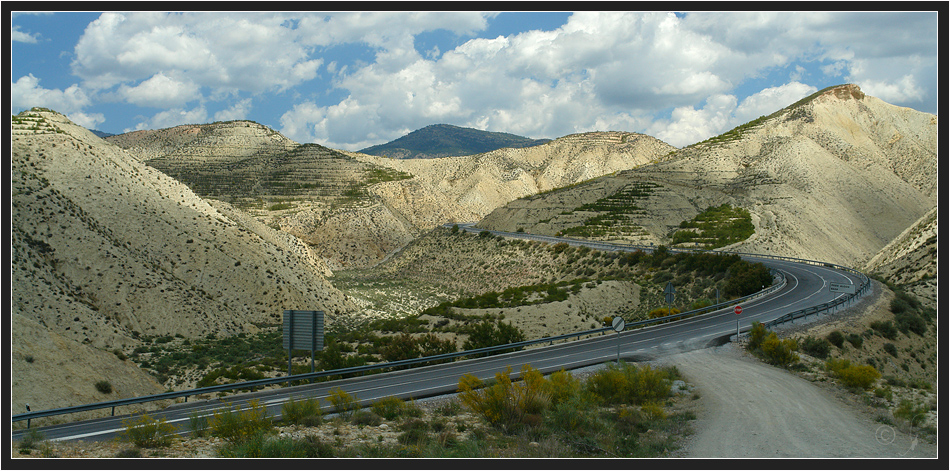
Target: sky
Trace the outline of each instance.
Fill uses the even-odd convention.
[[[37,106],[55,109],[86,128],[117,134],[138,130],[243,119],[263,124],[298,142],[352,151],[387,142],[428,125],[441,123],[536,138],[554,138],[586,131],[628,131],[651,135],[677,147],[695,143],[782,108],[824,87],[846,83],[858,84],[865,93],[889,103],[938,114],[938,14],[934,12],[467,12],[364,12],[260,12],[12,12],[10,64],[12,114]]]

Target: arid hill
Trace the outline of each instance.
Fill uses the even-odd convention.
[[[140,162],[125,151],[106,142],[57,113],[37,108],[13,117],[12,146],[12,272],[11,327],[12,405],[15,412],[25,411],[25,402],[39,410],[159,392],[159,386],[147,373],[115,354],[157,336],[224,336],[256,331],[259,324],[279,322],[284,309],[322,309],[331,318],[354,309],[350,302],[324,279],[329,272],[325,263],[297,238],[270,228],[223,203],[212,204],[195,195],[187,186]],[[113,393],[100,393],[94,385],[98,380],[111,382]]]
[[[937,205],[937,165],[938,129],[936,116],[890,105],[876,98],[864,95],[857,86],[845,85],[824,90],[792,106],[704,142],[679,150],[657,163],[550,194],[516,201],[486,217],[479,227],[512,230],[520,226],[529,232],[554,233],[581,223],[592,214],[579,214],[575,209],[633,185],[657,185],[639,204],[640,233],[630,239],[667,245],[678,225],[708,207],[726,203],[749,210],[755,227],[755,235],[731,249],[822,260],[861,267],[891,241]]]
[[[308,244],[335,269],[367,267],[377,263],[419,235],[445,222],[478,220],[497,207],[518,198],[652,162],[676,149],[646,135],[615,132],[595,132],[567,136],[533,148],[506,148],[472,156],[401,160],[333,150],[314,144],[299,145],[256,123],[238,121],[138,132],[110,137],[109,141],[123,147],[143,161],[182,182],[203,197],[228,201],[255,216],[270,226],[295,235]]]

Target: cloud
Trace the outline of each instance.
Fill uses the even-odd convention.
[[[891,103],[922,102],[926,97],[926,92],[918,85],[914,76],[910,75],[906,75],[895,81],[890,81],[882,80],[878,81],[872,80],[863,80],[857,81],[863,92]]]
[[[12,41],[16,42],[20,42],[34,44],[38,43],[39,34],[32,34],[20,31],[19,26],[15,25],[12,28],[11,37]]]
[[[23,110],[39,107],[49,108],[62,113],[75,123],[89,129],[95,129],[107,120],[102,113],[89,113],[82,110],[91,105],[91,100],[79,86],[74,84],[65,90],[45,89],[39,85],[40,80],[29,74],[12,83],[11,90],[12,113],[17,113]]]
[[[797,82],[792,82],[781,86],[768,88],[747,97],[740,102],[734,95],[720,94],[711,96],[700,110],[690,106],[674,108],[670,120],[658,120],[650,125],[650,134],[674,146],[681,147],[699,142],[727,131],[741,124],[772,113],[792,104],[804,97],[816,92],[817,88]]]
[[[162,73],[159,73],[133,87],[123,85],[119,87],[118,93],[126,102],[140,106],[145,106],[161,108],[170,108],[183,106],[190,101],[200,98],[199,87],[189,80],[180,81],[169,77]]]
[[[247,119],[250,113],[252,107],[251,104],[252,100],[248,98],[240,101],[229,108],[215,113],[214,118],[215,121],[230,121]]]
[[[75,58],[72,64],[73,72],[84,79],[90,87],[107,88],[132,81],[142,80],[161,72],[167,75],[186,76],[198,86],[233,88],[256,93],[271,90],[283,90],[314,78],[322,60],[309,58],[310,48],[305,45],[296,31],[288,27],[283,14],[148,13],[105,13],[89,25],[75,47]]]
[[[91,104],[89,97],[78,85],[74,84],[65,90],[45,89],[39,85],[40,80],[31,74],[22,77],[11,85],[11,102],[14,112],[35,107],[43,107],[50,108],[65,114],[77,112]]]
[[[199,106],[190,110],[179,108],[161,111],[157,113],[149,119],[140,123],[133,128],[127,128],[122,132],[130,132],[135,130],[168,128],[186,124],[202,124],[208,122],[208,115],[207,111],[203,106]]]
[[[744,99],[734,112],[733,122],[737,125],[756,119],[762,116],[766,116],[786,107],[807,96],[819,90],[815,87],[795,81],[778,87],[767,88]]]
[[[735,12],[664,13],[576,12],[559,28],[484,38],[465,38],[487,30],[494,14],[475,12],[362,12],[323,14],[261,13],[105,13],[88,26],[74,49],[73,72],[82,79],[82,88],[101,97],[119,97],[127,103],[166,109],[147,121],[154,124],[198,118],[207,109],[227,108],[214,113],[215,118],[248,118],[252,96],[257,114],[281,96],[283,109],[276,111],[283,133],[293,139],[353,150],[391,140],[426,125],[440,122],[536,137],[554,137],[591,130],[624,130],[650,133],[675,145],[688,145],[780,108],[817,89],[808,80],[858,83],[867,93],[898,104],[934,103],[937,92],[937,16],[929,13]],[[455,34],[457,47],[441,45],[417,51],[419,34],[438,30]],[[768,82],[779,75],[788,80],[783,86]],[[765,83],[765,90],[749,90],[749,83]]]

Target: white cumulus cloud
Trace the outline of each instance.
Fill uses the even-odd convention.
[[[120,86],[118,93],[128,102],[136,105],[163,108],[170,108],[183,106],[190,101],[200,98],[199,87],[189,80],[180,81],[169,77],[162,73],[159,73],[133,87],[125,85]]]

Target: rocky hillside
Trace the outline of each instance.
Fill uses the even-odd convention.
[[[938,243],[937,233],[938,219],[937,208],[935,207],[885,247],[867,263],[864,269],[867,273],[878,273],[888,281],[902,287],[934,307],[937,307],[938,289]]]
[[[546,143],[549,139],[536,140],[508,133],[491,132],[445,124],[435,124],[412,132],[391,142],[366,148],[359,151],[364,154],[394,158],[433,158],[472,155],[487,152],[506,147],[513,148],[529,147]]]
[[[480,155],[429,160],[397,160],[364,156],[358,158],[414,175],[414,179],[383,184],[373,187],[372,191],[400,212],[416,226],[428,229],[446,222],[463,222],[480,220],[495,209],[519,198],[582,182],[609,174],[654,162],[673,151],[674,147],[649,136],[634,133],[614,132],[593,132],[566,136],[542,145],[523,149],[501,149]]]
[[[676,149],[652,137],[633,133],[599,132],[567,136],[538,146],[517,149],[507,148],[471,156],[400,160],[355,153],[346,153],[360,162],[387,169],[394,175],[411,175],[413,178],[392,178],[367,185],[366,190],[371,197],[359,204],[336,210],[322,208],[304,207],[277,216],[275,223],[316,247],[333,248],[322,252],[334,269],[372,266],[423,233],[447,222],[478,221],[497,207],[519,198],[649,163]]]
[[[297,148],[299,144],[284,137],[272,129],[250,121],[232,121],[208,124],[184,125],[166,129],[137,131],[105,137],[107,141],[126,150],[140,161],[156,160],[158,166],[167,169],[172,169],[177,165],[193,168],[207,164],[239,162],[244,159],[260,155],[271,155]]]
[[[677,225],[710,206],[727,203],[750,211],[756,234],[731,249],[824,260],[859,267],[936,205],[938,192],[937,173],[938,128],[936,116],[890,105],[876,98],[864,95],[855,85],[828,88],[789,107],[704,142],[674,152],[660,162],[573,188],[515,202],[486,217],[481,227],[513,230],[516,223],[530,232],[553,233],[592,217],[575,210],[583,205],[611,195],[633,185],[654,185],[652,192],[635,204],[644,217],[629,239],[668,244]]]
[[[14,116],[12,126],[12,275],[11,322],[12,410],[23,411],[25,402],[38,410],[158,392],[158,384],[121,355],[157,336],[224,336],[257,330],[256,324],[279,322],[283,309],[323,309],[330,319],[353,309],[352,304],[326,281],[327,265],[297,238],[270,228],[223,203],[210,204],[183,185],[73,123],[54,111],[36,109]],[[113,392],[105,395],[93,386],[99,380],[112,382]]]
[[[311,246],[334,269],[372,266],[421,234],[445,222],[479,220],[495,208],[520,197],[582,181],[654,161],[676,149],[649,136],[630,133],[607,132],[572,135],[531,148],[506,148],[475,155],[448,158],[400,160],[332,150],[315,144],[298,145],[255,123],[240,121],[131,133],[108,139],[138,156],[141,160],[184,183],[201,196],[229,202],[250,213],[269,226],[293,234]]]

